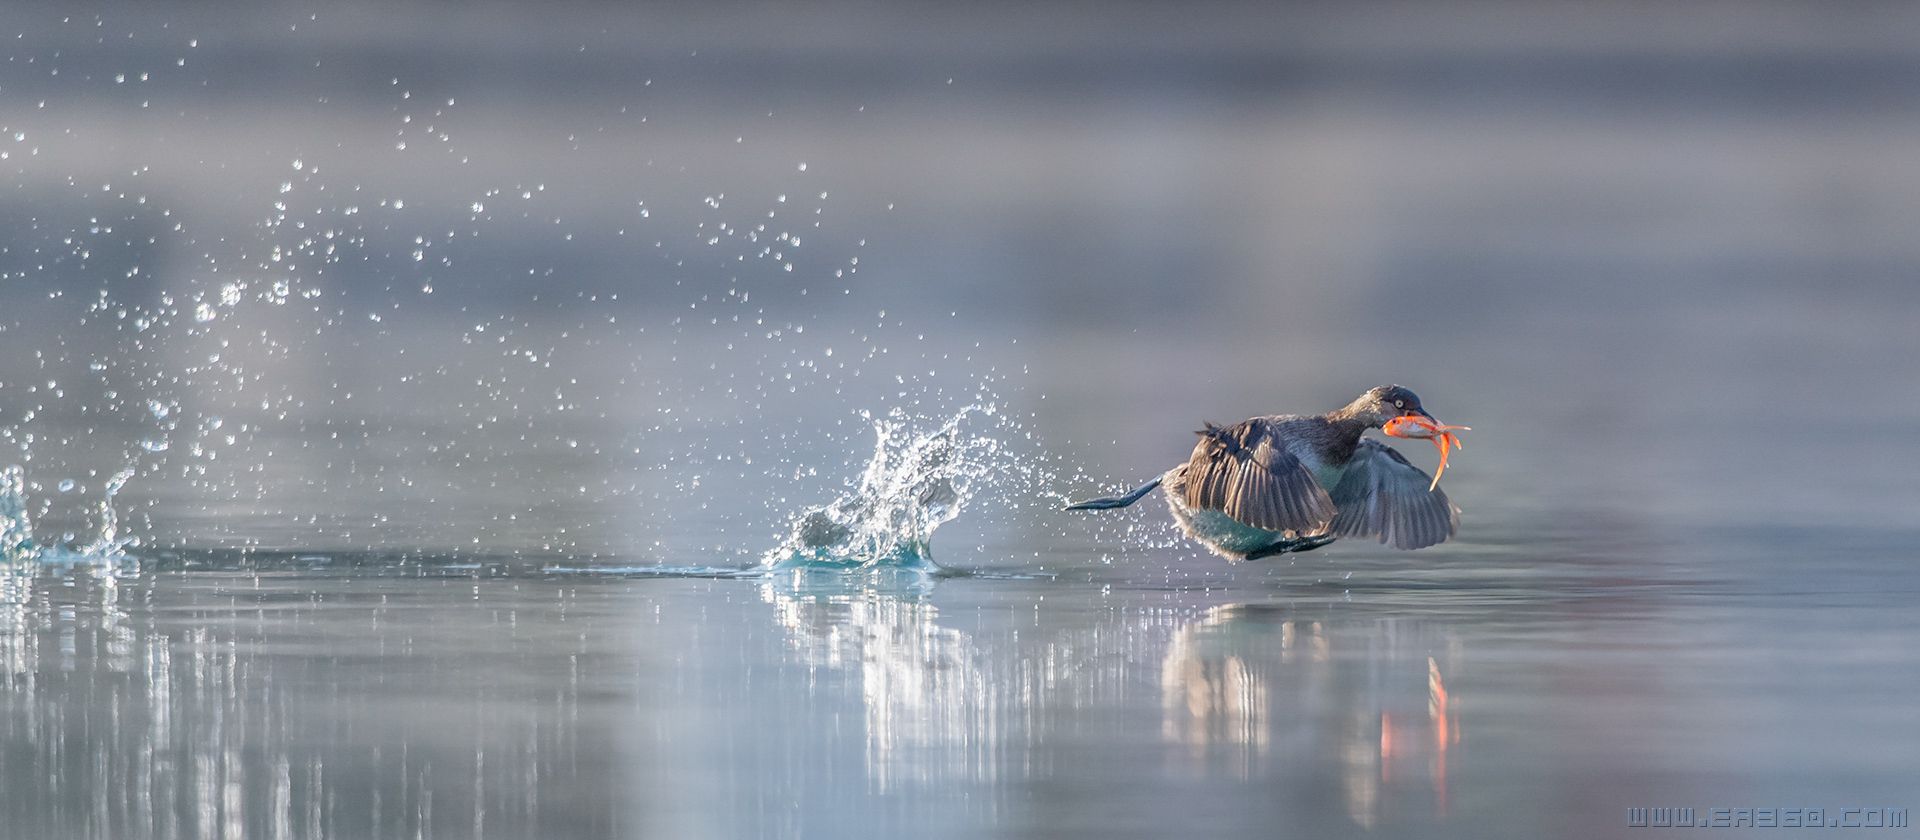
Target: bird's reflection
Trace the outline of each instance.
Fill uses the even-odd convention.
[[[1180,630],[1168,645],[1160,673],[1164,715],[1162,731],[1168,741],[1191,748],[1191,756],[1204,759],[1206,750],[1220,748],[1235,753],[1234,768],[1244,777],[1266,753],[1271,732],[1270,705],[1266,680],[1246,658],[1222,643],[1231,631],[1228,612],[1210,612],[1207,617]]]
[[[797,659],[810,667],[836,669],[856,691],[840,695],[862,707],[868,784],[882,792],[910,784],[970,783],[999,791],[1034,779],[1061,749],[1087,749],[1087,740],[1108,741],[1096,748],[1164,754],[1178,775],[1244,780],[1301,776],[1303,792],[1327,778],[1336,783],[1352,822],[1370,828],[1392,813],[1445,816],[1448,763],[1461,738],[1451,677],[1463,656],[1446,627],[1388,617],[1363,619],[1324,610],[1309,618],[1286,606],[1233,603],[1202,610],[1157,607],[1097,611],[1090,622],[1048,622],[1036,611],[1034,626],[1014,633],[967,632],[943,625],[930,580],[871,582],[842,575],[811,580],[777,577],[760,588]],[[1161,719],[1157,747],[1133,734],[1086,731],[1087,715],[1154,704],[1147,691],[1157,692]]]
[[[908,800],[945,803],[934,819],[997,817],[1014,805],[1073,813],[1097,792],[1153,772],[1201,790],[1259,787],[1279,810],[1319,807],[1331,789],[1359,827],[1445,814],[1462,742],[1459,710],[1472,689],[1468,661],[1448,624],[1366,614],[1342,603],[1205,605],[1203,593],[1123,592],[1104,602],[1056,598],[1062,584],[941,581],[916,573],[851,576],[784,574],[753,582],[699,581],[627,593],[607,585],[583,603],[571,582],[542,588],[511,580],[451,602],[432,583],[404,588],[424,600],[388,606],[385,594],[345,610],[322,601],[319,579],[217,578],[112,579],[0,576],[0,751],[8,787],[0,791],[0,820],[22,836],[157,837],[539,836],[556,825],[591,824],[611,836],[629,797],[608,744],[624,737],[653,785],[683,784],[689,795],[643,799],[653,822],[696,830],[733,817],[683,805],[723,791],[778,818],[800,800],[837,814]],[[647,604],[684,608],[661,622]],[[772,824],[740,816],[742,830]]]
[[[1183,626],[1167,646],[1161,674],[1164,738],[1184,748],[1183,759],[1193,770],[1226,772],[1241,779],[1270,770],[1273,761],[1301,762],[1330,752],[1351,819],[1365,828],[1377,824],[1386,801],[1406,802],[1410,791],[1425,789],[1436,815],[1446,813],[1448,750],[1460,742],[1460,729],[1441,663],[1459,658],[1446,633],[1425,623],[1392,620],[1335,623],[1296,617],[1290,608],[1226,604]]]

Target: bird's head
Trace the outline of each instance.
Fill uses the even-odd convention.
[[[1374,387],[1364,393],[1342,410],[1341,414],[1366,422],[1369,427],[1378,428],[1396,417],[1412,415],[1434,420],[1433,416],[1424,409],[1418,396],[1406,388],[1396,385]]]

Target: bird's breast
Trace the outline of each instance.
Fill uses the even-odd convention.
[[[1235,554],[1245,554],[1264,548],[1289,537],[1292,533],[1267,530],[1239,522],[1219,511],[1190,509],[1170,497],[1169,501],[1176,521],[1186,535],[1215,549]]]
[[[1294,453],[1301,463],[1314,477],[1317,483],[1325,490],[1330,493],[1337,487],[1345,471],[1345,466],[1333,464],[1321,454],[1312,451]]]

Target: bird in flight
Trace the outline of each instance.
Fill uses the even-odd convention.
[[[1442,543],[1458,532],[1459,512],[1430,477],[1385,443],[1363,437],[1368,429],[1380,429],[1403,417],[1419,418],[1420,428],[1437,428],[1437,421],[1424,409],[1418,396],[1404,387],[1390,385],[1370,389],[1344,407],[1319,415],[1282,415],[1255,417],[1226,427],[1207,423],[1187,460],[1122,496],[1092,499],[1067,506],[1066,510],[1106,510],[1126,507],[1161,487],[1177,524],[1186,535],[1233,562],[1312,550],[1344,537],[1374,537],[1399,549],[1418,549]]]

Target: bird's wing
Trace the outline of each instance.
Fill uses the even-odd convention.
[[[1363,439],[1330,497],[1338,509],[1330,529],[1339,536],[1378,536],[1380,541],[1401,549],[1416,549],[1439,544],[1457,533],[1458,513],[1442,490],[1429,490],[1430,476],[1411,464],[1392,447],[1371,439]]]
[[[1262,417],[1229,426],[1206,425],[1187,465],[1183,485],[1184,501],[1189,508],[1221,511],[1234,520],[1255,527],[1278,531],[1321,532],[1335,515],[1335,504],[1300,460],[1286,450],[1276,424]]]

